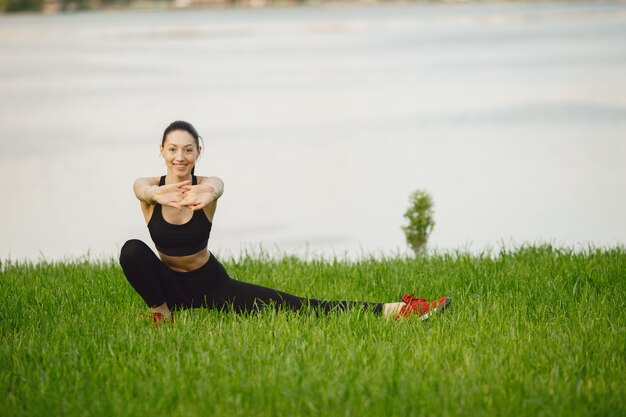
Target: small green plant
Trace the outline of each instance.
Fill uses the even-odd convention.
[[[424,190],[416,190],[410,196],[409,200],[410,204],[404,216],[409,221],[408,225],[402,227],[408,244],[417,255],[423,254],[426,248],[428,238],[434,227],[435,223],[433,218],[432,199],[430,195]]]

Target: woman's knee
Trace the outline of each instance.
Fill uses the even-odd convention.
[[[147,253],[146,251],[151,252],[150,248],[146,244],[140,240],[136,239],[131,239],[126,242],[121,248],[119,261],[122,266],[129,265],[129,264],[145,257]]]

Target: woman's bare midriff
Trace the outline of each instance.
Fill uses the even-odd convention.
[[[210,259],[210,252],[206,248],[194,254],[185,256],[170,256],[159,252],[159,255],[162,261],[171,269],[178,272],[189,272],[200,268]]]

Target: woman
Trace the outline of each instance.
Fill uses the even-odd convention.
[[[279,291],[231,279],[224,268],[208,249],[207,245],[218,200],[222,195],[224,187],[223,181],[216,177],[195,177],[194,172],[195,164],[201,153],[200,137],[192,125],[183,121],[175,121],[166,128],[163,135],[160,151],[167,168],[167,176],[140,178],[134,182],[134,193],[139,200],[149,231],[158,251],[158,258],[145,243],[138,240],[128,240],[121,249],[120,263],[128,280],[150,308],[154,323],[173,322],[172,310],[203,307],[223,309],[232,307],[236,312],[252,312],[265,305],[296,310],[309,306],[326,311],[345,309],[351,307],[370,308],[374,313],[393,318],[399,318],[414,314],[423,319],[446,308],[452,300],[447,296],[431,302],[408,295],[402,297],[403,302],[391,303],[372,303],[341,301],[323,301],[298,297]]]

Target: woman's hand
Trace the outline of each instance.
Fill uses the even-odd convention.
[[[202,209],[217,200],[223,194],[223,181],[216,177],[208,178],[198,185],[192,186],[185,192],[185,198],[180,204],[189,208],[195,211],[196,210]]]
[[[213,201],[212,195],[201,188],[205,188],[197,185],[195,186],[191,186],[191,189],[185,193],[185,198],[180,202],[181,206],[185,206],[193,210],[202,209]]]
[[[152,199],[155,203],[176,208],[180,210],[184,207],[189,205],[184,203],[187,197],[187,193],[189,193],[192,188],[190,179],[179,183],[160,186],[156,186],[154,189],[154,195]]]

